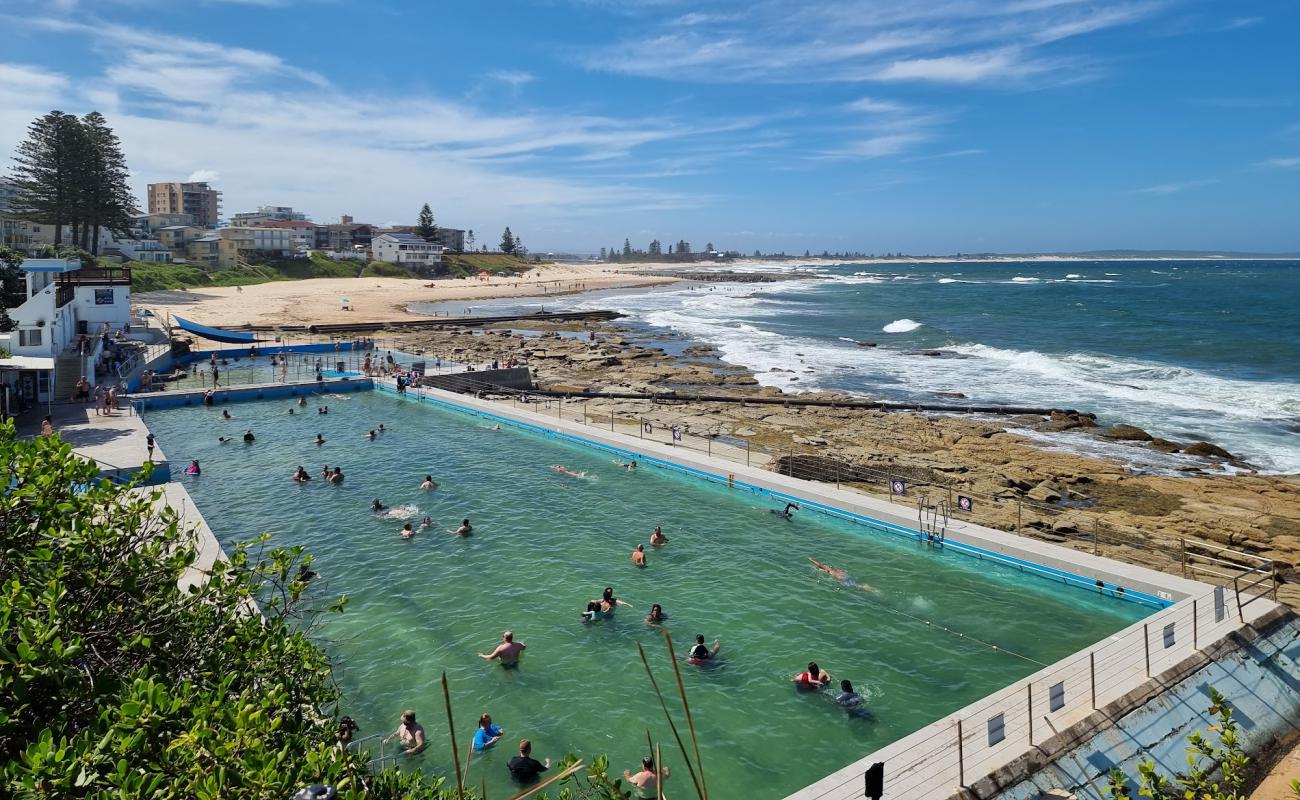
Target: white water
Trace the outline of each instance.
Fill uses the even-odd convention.
[[[922,326],[922,323],[905,318],[888,323],[881,330],[887,333],[904,333],[916,330]]]

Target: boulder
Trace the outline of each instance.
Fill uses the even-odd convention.
[[[1152,441],[1153,437],[1143,429],[1131,425],[1121,424],[1112,427],[1101,432],[1101,435],[1106,438],[1122,441],[1140,441],[1147,442]]]
[[[1147,446],[1154,450],[1164,453],[1175,453],[1180,451],[1181,446],[1172,441],[1160,438],[1155,438],[1148,442]]]
[[[1047,503],[1055,503],[1061,500],[1062,496],[1053,484],[1048,481],[1044,481],[1034,487],[1025,494],[1027,498],[1038,502]]]
[[[1231,453],[1220,447],[1208,442],[1200,441],[1188,445],[1183,448],[1183,452],[1188,455],[1203,457],[1207,457],[1231,460],[1235,458]]]

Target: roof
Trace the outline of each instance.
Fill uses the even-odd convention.
[[[8,368],[42,370],[51,370],[55,368],[55,359],[47,357],[17,356],[11,356],[11,357],[0,359],[0,368]]]
[[[39,272],[64,273],[78,270],[82,267],[80,259],[75,258],[64,259],[60,258],[25,258],[20,265],[20,269],[27,272]]]
[[[384,233],[374,238],[387,238],[397,242],[409,244],[414,243],[430,245],[435,245],[413,234],[407,233]]]
[[[315,223],[304,220],[270,220],[250,227],[277,228],[317,227]]]

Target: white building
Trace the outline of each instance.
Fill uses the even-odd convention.
[[[307,215],[303,212],[295,211],[292,207],[270,206],[263,206],[252,212],[245,212],[234,214],[231,218],[231,224],[236,226],[251,225],[257,225],[274,221],[307,221]]]
[[[94,380],[94,367],[104,346],[100,334],[106,322],[113,332],[124,329],[130,322],[130,271],[126,268],[83,268],[79,259],[25,259],[20,267],[25,279],[24,302],[5,311],[17,328],[0,334],[0,346],[30,366],[50,360],[48,367],[5,371],[6,380],[28,404],[48,402],[52,396],[65,397],[81,374]],[[85,348],[77,348],[84,334],[87,338]]]
[[[441,263],[444,247],[440,244],[430,243],[413,234],[399,233],[383,233],[373,238],[371,242],[372,257],[376,260],[416,268],[431,268]]]

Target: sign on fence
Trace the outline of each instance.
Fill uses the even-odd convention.
[[[966,513],[971,513],[973,510],[973,500],[970,496],[958,495],[957,500],[957,505],[959,510]]]
[[[906,495],[906,484],[904,480],[900,479],[893,479],[891,482],[891,494],[902,496]]]

